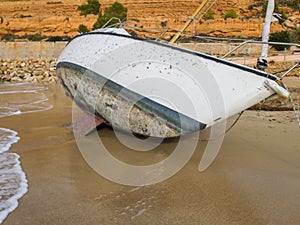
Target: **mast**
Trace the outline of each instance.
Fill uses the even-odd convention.
[[[171,44],[175,43],[184,31],[190,24],[190,23],[194,21],[196,17],[201,11],[208,2],[210,0],[204,0],[194,13],[191,18],[187,21],[178,33],[172,38],[170,42]]]
[[[272,20],[274,10],[275,6],[275,1],[273,0],[269,0],[268,3],[265,19],[262,36],[262,42],[268,42],[269,40],[270,28]],[[267,58],[268,56],[268,51],[269,45],[267,44],[262,44],[261,51],[261,56],[258,58],[257,63],[257,68],[261,70],[265,70],[268,66]]]

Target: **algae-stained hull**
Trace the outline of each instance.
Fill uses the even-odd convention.
[[[71,96],[75,102],[81,109],[90,114],[105,121],[109,125],[115,128],[146,136],[163,137],[165,138],[176,137],[182,134],[190,133],[204,129],[206,125],[185,116],[156,102],[151,100],[115,83],[96,73],[73,63],[63,62],[57,65],[57,71],[64,87],[69,96]]]
[[[204,129],[245,109],[274,94],[273,90],[266,85],[266,79],[273,84],[276,77],[260,71],[207,55],[195,52],[170,45],[143,39],[120,34],[117,28],[114,33],[108,32],[95,32],[80,36],[71,41],[59,57],[57,67],[57,73],[68,93],[82,109],[104,120],[116,128],[147,136],[164,137],[174,137]]]

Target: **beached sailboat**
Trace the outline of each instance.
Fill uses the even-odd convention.
[[[131,36],[123,28],[104,28],[75,37],[66,47],[59,57],[57,65],[57,72],[62,84],[66,91],[80,108],[111,126],[118,129],[127,131],[142,135],[167,138],[177,136],[205,129],[242,111],[271,96],[279,94],[286,97],[290,96],[288,92],[278,84],[278,77],[260,70],[251,68],[209,55],[193,51],[167,43],[160,42]]]

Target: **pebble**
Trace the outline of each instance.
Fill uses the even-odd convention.
[[[56,58],[42,58],[38,59],[34,58],[30,58],[28,59],[0,59],[0,82],[23,82],[46,83],[55,83],[59,80],[56,75]]]

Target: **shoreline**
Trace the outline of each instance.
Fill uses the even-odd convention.
[[[225,224],[300,224],[300,205],[298,197],[300,193],[299,140],[300,131],[293,119],[293,112],[246,111],[235,127],[226,135],[220,152],[213,164],[205,171],[200,173],[197,169],[206,144],[205,138],[199,142],[197,150],[185,167],[168,180],[154,185],[143,187],[130,187],[117,184],[105,179],[90,168],[83,158],[78,149],[71,130],[64,127],[72,121],[72,101],[65,95],[63,89],[57,84],[49,86],[48,98],[53,108],[47,111],[28,114],[24,114],[3,118],[1,126],[16,130],[21,138],[19,142],[12,146],[11,151],[20,155],[21,162],[29,183],[29,191],[19,202],[19,207],[6,218],[2,225],[51,224],[149,224]],[[113,151],[117,151],[117,156],[122,156],[127,150],[121,145],[113,134],[113,130],[105,129],[98,132],[99,136]],[[174,141],[165,143],[158,152],[146,156],[158,159],[167,154],[169,148],[174,145]],[[135,159],[141,162],[141,156]]]
[[[41,57],[43,58],[15,59],[0,59],[0,83],[13,82],[27,82],[43,84],[50,84],[59,83],[58,77],[56,75],[56,58],[49,58]],[[261,102],[250,108],[252,110],[283,111],[292,111],[293,109],[292,105],[289,99],[276,98],[278,99],[265,101]],[[291,75],[285,77],[284,81],[286,85],[287,85],[295,103],[296,108],[300,108],[300,67],[291,73]],[[283,62],[281,63],[272,63],[268,69],[268,72],[274,71],[278,71],[291,66],[295,64],[291,62]],[[253,64],[248,66],[253,67]]]
[[[0,83],[3,82],[21,82],[44,83],[55,83],[59,80],[56,75],[56,58],[33,58],[31,57],[27,59],[0,59],[0,66],[1,64],[0,73]]]

